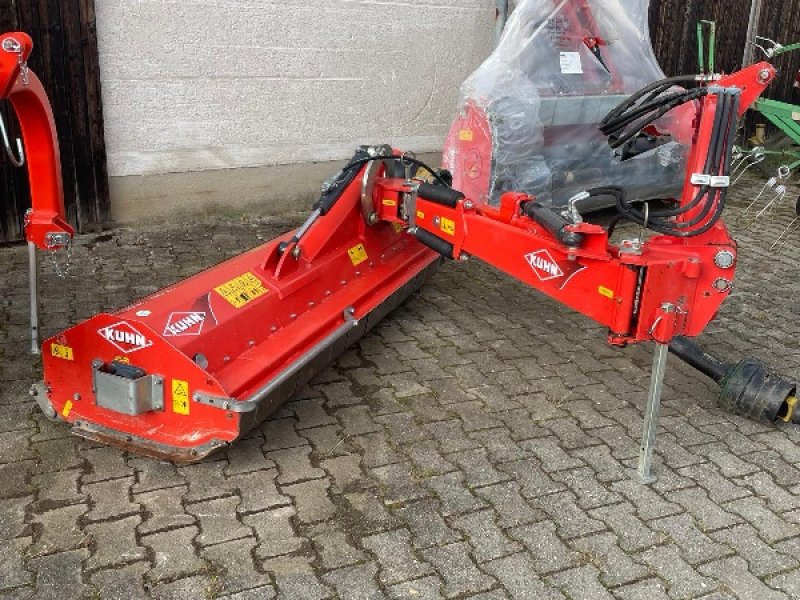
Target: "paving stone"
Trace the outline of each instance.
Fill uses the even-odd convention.
[[[300,430],[334,424],[336,423],[336,418],[328,414],[323,407],[323,401],[316,398],[298,400],[287,404],[287,408],[295,413],[297,418],[296,429]]]
[[[298,435],[296,429],[296,421],[292,418],[284,418],[282,419],[272,419],[265,422],[261,428],[265,441],[260,448],[265,452],[293,448],[307,445],[306,439]]]
[[[350,453],[346,442],[349,441],[342,432],[342,428],[338,425],[330,425],[301,431],[302,436],[308,439],[318,456],[323,458]]]
[[[617,458],[613,456],[611,449],[605,445],[599,445],[588,448],[579,448],[571,451],[571,455],[589,465],[594,473],[597,480],[603,482],[612,482],[629,477],[625,467]]]
[[[577,502],[580,508],[585,509],[597,508],[604,505],[616,503],[622,501],[622,496],[610,490],[595,478],[595,472],[590,468],[585,467],[556,472],[551,475],[554,480],[563,482],[573,491],[577,498]]]
[[[87,462],[89,466],[88,472],[83,474],[81,480],[83,484],[112,479],[128,478],[134,475],[134,469],[127,464],[123,454],[118,449],[110,447],[98,447],[100,448],[81,449],[80,454]]]
[[[211,569],[215,576],[216,591],[220,594],[230,594],[253,588],[257,588],[270,583],[269,577],[255,570],[251,553],[257,542],[254,537],[246,537],[203,548],[200,555],[211,564]]]
[[[715,542],[699,529],[693,518],[688,514],[681,514],[653,521],[650,525],[655,529],[661,531],[670,540],[679,546],[685,560],[693,565],[705,561],[722,557],[732,553],[732,549],[725,545]]]
[[[366,560],[366,555],[352,545],[343,531],[334,529],[323,531],[313,536],[313,542],[321,561],[323,568],[328,569],[334,569],[359,563]]]
[[[490,505],[494,507],[497,523],[500,527],[509,528],[545,519],[546,515],[543,511],[532,508],[519,492],[520,486],[514,482],[507,482],[479,488],[474,492],[479,496],[485,499]]]
[[[402,455],[395,451],[384,432],[378,432],[352,438],[352,442],[361,449],[362,459],[362,465],[366,468],[374,468],[397,463],[403,460]]]
[[[630,555],[622,551],[618,543],[619,539],[616,535],[610,532],[605,532],[571,540],[570,545],[578,553],[577,560],[581,563],[590,564],[600,570],[600,580],[605,586],[613,587],[639,580],[648,575],[650,571],[637,561]]]
[[[198,519],[200,526],[200,533],[195,540],[200,544],[205,546],[246,537],[252,535],[251,530],[236,519],[236,509],[240,502],[239,497],[229,497],[199,502],[188,506],[186,510]]]
[[[43,473],[32,476],[32,481],[38,491],[37,498],[37,507],[44,509],[59,505],[70,503],[87,502],[87,495],[79,492],[79,481],[82,475],[81,470],[69,470]]]
[[[32,469],[35,465],[35,461],[21,461],[7,464],[0,464],[0,480],[3,484],[0,488],[0,498],[10,498],[22,496],[27,496],[33,493],[34,489],[30,482]]]
[[[466,433],[460,420],[456,419],[427,423],[423,427],[437,442],[443,453],[447,454],[455,452],[459,452],[478,448],[480,444],[466,435]]]
[[[37,469],[40,473],[49,472],[80,468],[84,464],[84,459],[77,454],[77,446],[72,438],[65,439],[60,439],[37,442],[31,445],[32,450],[39,456],[39,461]],[[20,451],[18,455],[22,458],[29,458],[30,454]],[[7,457],[11,454],[10,452],[3,455]],[[27,447],[27,443],[23,443],[23,447]],[[0,446],[2,446],[2,441],[0,441]]]
[[[766,584],[773,588],[784,592],[791,598],[800,598],[800,570],[796,569],[791,571],[775,575],[765,580]]]
[[[728,503],[724,508],[739,515],[757,529],[761,537],[770,544],[787,538],[794,537],[800,534],[800,529],[797,525],[786,522],[766,507],[763,500],[752,497],[748,497]]]
[[[125,566],[118,566],[112,569],[104,570],[96,572],[91,575],[91,583],[96,587],[99,597],[105,600],[146,600],[150,597],[145,590],[143,576],[150,567],[149,563],[139,562]]]
[[[312,479],[318,479],[325,476],[325,472],[321,469],[314,467],[309,460],[309,455],[312,449],[308,446],[301,446],[299,447],[273,451],[266,453],[267,457],[274,461],[278,465],[278,469],[280,474],[277,479],[278,485],[284,485],[300,481]]]
[[[370,492],[358,492],[344,495],[348,504],[355,513],[354,518],[355,523],[360,530],[366,534],[383,531],[397,527],[399,524],[396,518],[389,513],[381,498]]]
[[[11,498],[0,500],[0,540],[7,540],[24,534],[28,527],[25,523],[25,518],[26,508],[33,500],[32,496]]]
[[[179,488],[175,487],[155,490],[134,495],[134,502],[143,507],[144,519],[138,526],[137,531],[142,535],[195,524],[197,520],[194,515],[187,513],[181,503],[181,497],[188,487],[184,485]]]
[[[730,589],[734,595],[740,598],[750,598],[762,600],[788,600],[787,595],[769,587],[748,571],[746,560],[739,557],[730,557],[702,565],[698,568],[702,574],[717,579]]]
[[[450,473],[440,476],[432,477],[425,480],[425,485],[441,501],[441,512],[444,517],[473,511],[487,506],[485,502],[476,497],[465,483],[463,473]]]
[[[675,600],[680,600],[698,597],[715,590],[716,586],[712,580],[702,577],[689,565],[684,561],[678,548],[674,545],[666,545],[643,552],[640,558],[663,580],[667,583],[668,595]]]
[[[666,592],[664,583],[659,580],[653,579],[647,580],[628,585],[615,590],[615,595],[622,600],[671,600]]]
[[[599,571],[593,566],[588,565],[574,568],[550,576],[552,585],[559,588],[566,593],[569,598],[582,598],[588,600],[614,600],[614,596],[608,591],[604,587],[599,580]]]
[[[472,592],[478,592],[490,589],[495,585],[495,580],[483,573],[476,567],[469,554],[470,546],[465,542],[456,543],[427,549],[423,551],[423,555],[434,567],[443,580],[443,596],[450,598]]]
[[[537,573],[546,573],[569,568],[576,565],[578,558],[577,554],[564,544],[556,534],[556,525],[548,520],[543,522],[527,525],[510,530],[510,536],[522,542],[528,550],[534,561]]]
[[[128,464],[134,469],[136,476],[136,483],[132,486],[131,491],[136,494],[180,486],[185,487],[186,481],[176,468],[172,463],[145,458],[132,457],[128,459]]]
[[[278,597],[287,599],[300,598],[304,600],[321,600],[332,595],[332,589],[320,581],[311,566],[308,558],[302,557],[282,557],[267,560],[262,567],[273,577],[278,590]]]
[[[759,472],[742,477],[742,482],[755,494],[766,501],[769,509],[777,513],[783,512],[788,510],[800,508],[800,498],[797,494],[789,492],[784,488],[776,484],[773,478],[768,473],[762,472]]]
[[[297,518],[304,523],[311,523],[331,518],[336,513],[336,508],[328,496],[328,490],[330,486],[330,481],[326,479],[319,479],[282,487],[280,491],[292,497],[297,511]]]
[[[497,559],[483,565],[484,570],[497,578],[513,598],[521,600],[560,600],[566,597],[556,588],[548,586],[540,579],[530,558],[524,552],[511,556]]]
[[[749,569],[755,576],[762,578],[769,575],[796,567],[799,561],[788,555],[780,553],[760,538],[756,529],[746,523],[729,529],[709,533],[710,537],[733,548],[739,556],[748,561]]]
[[[260,511],[278,506],[286,505],[291,503],[291,498],[287,495],[281,493],[278,489],[275,482],[278,474],[277,469],[269,469],[261,471],[253,471],[228,477],[227,482],[231,490],[237,491],[242,500],[236,510],[241,514]]]
[[[347,489],[365,476],[361,468],[361,458],[357,455],[346,455],[342,456],[330,458],[320,462],[320,465],[331,477],[336,490],[342,491]]]
[[[453,463],[445,459],[438,450],[437,443],[433,440],[422,440],[408,445],[404,445],[402,449],[412,462],[414,466],[414,472],[421,478],[428,477],[454,471],[456,468]]]
[[[447,544],[461,540],[462,536],[456,531],[449,527],[440,514],[440,506],[438,500],[426,499],[408,504],[394,511],[394,514],[406,524],[412,533],[412,542],[415,548],[423,548],[435,545]],[[459,527],[458,520],[453,522],[455,527]]]
[[[35,542],[28,552],[34,556],[53,553],[88,546],[90,539],[80,528],[79,519],[88,512],[88,507],[84,504],[64,506],[33,516],[32,521],[37,534]]]
[[[208,576],[194,576],[167,583],[163,583],[152,586],[151,591],[152,597],[157,600],[181,600],[205,598],[213,597],[216,592],[216,587],[214,581]],[[264,598],[269,598],[269,596],[264,596]]]
[[[546,473],[568,469],[576,469],[583,466],[583,462],[570,456],[560,445],[556,438],[549,437],[523,441],[519,443],[523,448],[537,457],[540,461],[541,467]]]
[[[702,488],[689,488],[667,494],[667,498],[671,501],[681,505],[693,516],[702,530],[706,531],[728,527],[740,523],[741,519],[734,514],[722,508],[710,500],[706,491]]]
[[[528,459],[504,464],[499,467],[502,471],[512,476],[520,485],[523,496],[530,499],[550,494],[564,490],[566,486],[562,483],[554,481],[551,477],[544,472],[535,461]]]
[[[429,439],[430,435],[416,421],[413,413],[407,412],[397,412],[378,416],[374,419],[383,426],[389,438],[396,440],[402,440],[403,443],[409,443]]]
[[[297,551],[302,547],[303,541],[295,532],[290,520],[295,514],[295,510],[291,505],[261,512],[248,514],[242,517],[243,524],[252,528],[259,543],[255,550],[255,554],[259,559],[264,559],[291,553]]]
[[[259,434],[256,437],[240,440],[225,449],[225,454],[228,460],[228,465],[222,470],[227,477],[268,469],[275,467],[275,463],[264,455],[264,439]],[[303,438],[302,443],[306,443]]]
[[[441,580],[435,576],[427,577],[394,585],[389,588],[389,594],[391,598],[398,599],[406,599],[413,598],[417,600],[437,600],[443,598],[440,590],[442,585]]]
[[[378,568],[374,562],[361,565],[346,567],[330,571],[322,577],[325,581],[336,588],[340,598],[346,598],[350,600],[381,600],[385,597],[376,583],[376,575]]]
[[[635,508],[629,503],[620,504],[603,507],[589,511],[592,516],[606,523],[618,536],[622,550],[628,552],[637,552],[653,546],[659,543],[658,535],[647,527],[643,523],[635,514]]]
[[[452,520],[453,527],[461,530],[466,534],[473,549],[472,553],[477,562],[483,562],[521,551],[522,547],[517,543],[509,539],[501,529],[496,524],[493,510],[489,509],[458,517]]]
[[[142,507],[130,500],[130,491],[134,481],[133,477],[124,478],[81,485],[81,491],[89,496],[91,509],[87,515],[88,520],[96,521],[122,517],[140,513]]]
[[[274,588],[271,584],[246,590],[228,595],[220,596],[226,600],[270,600],[276,597],[276,593]]]
[[[706,490],[712,502],[719,504],[751,495],[751,492],[745,487],[736,484],[723,476],[715,467],[708,463],[704,463],[683,468],[678,471],[680,475],[691,478]]]
[[[406,529],[399,529],[393,531],[385,532],[362,538],[361,542],[364,548],[375,554],[380,565],[380,579],[386,586],[410,579],[415,579],[430,574],[432,570],[429,565],[416,557],[410,545],[411,535]]]
[[[0,590],[8,588],[12,588],[32,584],[32,574],[24,568],[24,560],[27,548],[31,545],[32,539],[28,538],[18,538],[0,542]]]
[[[136,527],[141,521],[140,516],[132,516],[124,519],[104,522],[92,523],[85,526],[84,531],[92,538],[92,555],[86,562],[86,567],[90,569],[102,569],[114,566],[123,565],[146,559],[147,553],[145,548],[138,546],[134,534]]]
[[[371,476],[376,480],[386,505],[391,506],[397,506],[429,496],[426,489],[420,484],[420,480],[416,477],[410,465],[402,463],[373,468],[370,472]]]
[[[224,471],[228,465],[226,461],[206,461],[179,467],[179,473],[189,483],[189,488],[183,498],[185,502],[189,503],[229,496],[233,494],[231,487],[224,475]]]
[[[200,573],[208,570],[208,564],[196,555],[192,542],[199,532],[197,527],[192,526],[144,536],[140,539],[143,545],[150,548],[153,554],[153,567],[147,574],[148,580],[156,582],[167,580],[167,581]]]
[[[541,497],[536,499],[534,505],[544,512],[556,523],[559,534],[564,540],[593,533],[606,529],[606,525],[598,518],[594,518],[578,507],[575,497],[571,492],[563,492]]]
[[[36,598],[44,600],[66,600],[77,599],[93,595],[93,589],[82,582],[81,569],[81,563],[89,556],[89,551],[84,549],[56,553],[32,559],[28,567],[35,571],[35,580]]]

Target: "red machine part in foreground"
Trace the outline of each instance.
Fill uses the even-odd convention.
[[[416,162],[385,146],[362,148],[342,172],[323,187],[323,193],[308,221],[299,229],[179,283],[114,314],[100,314],[44,342],[44,382],[37,399],[46,411],[72,424],[76,434],[178,461],[192,461],[237,438],[268,415],[306,380],[412,293],[438,266],[441,255],[451,258],[477,257],[608,327],[611,343],[622,344],[651,340],[663,343],[678,335],[696,335],[704,329],[730,291],[736,250],[722,222],[710,221],[708,231],[690,239],[659,235],[646,242],[611,244],[606,228],[581,221],[555,229],[545,213],[528,210],[535,198],[507,192],[498,208],[476,205],[458,191],[417,178]],[[695,141],[680,207],[689,206],[697,192],[696,176],[704,171],[720,97],[736,93],[742,113],[775,75],[771,66],[762,63],[718,82],[700,102]],[[692,219],[691,211],[677,221]]]
[[[0,36],[0,100],[9,100],[16,112],[27,152],[25,157],[28,165],[32,208],[25,216],[25,238],[41,249],[50,250],[67,245],[74,233],[73,228],[66,222],[58,141],[51,106],[40,80],[26,65],[33,47],[31,38],[26,33],[16,32]]]

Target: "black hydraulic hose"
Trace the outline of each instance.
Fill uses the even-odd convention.
[[[605,125],[610,121],[631,107],[642,97],[660,88],[660,92],[678,83],[697,82],[698,79],[696,75],[689,76],[683,75],[668,78],[652,83],[633,94],[610,112],[601,123],[601,127]]]
[[[636,131],[641,131],[644,127],[662,116],[667,112],[681,105],[707,95],[709,91],[705,88],[698,89],[663,97],[655,101],[641,107],[637,107],[633,110],[627,112],[600,128],[601,132],[609,136],[624,129],[639,118],[646,117],[642,119],[644,125],[636,128]],[[648,115],[659,109],[660,115],[653,117]]]
[[[669,341],[669,351],[688,364],[702,373],[706,375],[719,384],[724,380],[731,368],[731,365],[726,364],[707,353],[689,338],[682,336],[678,336]]]
[[[640,116],[656,109],[673,100],[687,96],[691,92],[683,91],[667,96],[660,96],[655,100],[638,106],[634,109],[619,116],[600,127],[600,131],[607,135],[616,129],[621,125],[626,125]]]

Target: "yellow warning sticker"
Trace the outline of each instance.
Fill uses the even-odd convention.
[[[189,386],[188,381],[173,379],[172,382],[172,408],[174,413],[182,415],[189,415],[190,410],[189,395]]]
[[[459,133],[459,140],[462,141],[473,141],[473,131],[469,129],[462,129]]]
[[[114,357],[114,361],[126,364],[130,364],[130,358],[128,357],[118,355]]]
[[[64,405],[61,413],[64,418],[68,417],[73,407],[73,402],[69,399]]]
[[[268,293],[260,279],[248,272],[216,287],[213,289],[233,306],[238,309],[244,306],[253,300]]]
[[[434,175],[427,169],[423,167],[419,167],[414,175],[415,179],[421,180],[429,183],[433,183],[434,179]]]
[[[405,228],[402,224],[398,223],[393,223],[392,226],[395,232],[399,233],[405,229]]]
[[[419,211],[419,209],[416,213],[416,217],[421,220],[424,220],[425,216],[425,214],[423,211]]]
[[[389,207],[393,207],[397,205],[397,203],[395,200],[386,198],[388,199],[382,199],[382,204],[385,206]]]
[[[357,266],[367,260],[368,260],[368,256],[363,244],[358,244],[348,250],[348,254],[350,258],[353,265]]]
[[[69,361],[73,361],[74,359],[73,349],[69,346],[63,345],[56,343],[51,343],[51,355],[54,357]]]
[[[613,300],[614,294],[613,290],[610,289],[603,286],[599,286],[598,289],[598,293],[601,295],[606,297]]]
[[[454,221],[444,217],[442,217],[440,223],[440,229],[445,233],[454,237],[455,233],[456,226]]]

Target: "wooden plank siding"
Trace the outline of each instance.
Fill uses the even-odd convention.
[[[95,16],[93,0],[0,0],[0,31],[22,30],[31,35],[36,46],[28,64],[41,79],[52,103],[59,139],[67,218],[81,232],[109,222],[110,210],[106,156],[103,127]],[[0,158],[0,241],[14,241],[22,238],[22,217],[30,204],[26,169],[13,169],[4,156]],[[3,115],[13,123],[14,135],[19,135],[9,107],[3,106]]]
[[[751,4],[751,0],[651,0],[650,17],[650,29],[653,48],[666,75],[694,73],[697,69],[696,22],[701,19],[714,20],[717,24],[717,68],[729,73],[740,68],[745,48]],[[800,41],[800,19],[795,17],[800,14],[800,0],[769,0],[764,2],[758,30],[759,34],[785,44]],[[767,91],[766,96],[788,102],[800,103],[800,96],[793,87],[794,78],[800,65],[800,50],[775,59],[773,63],[779,70],[779,77]],[[761,60],[764,56],[757,50],[754,55],[754,60]]]

